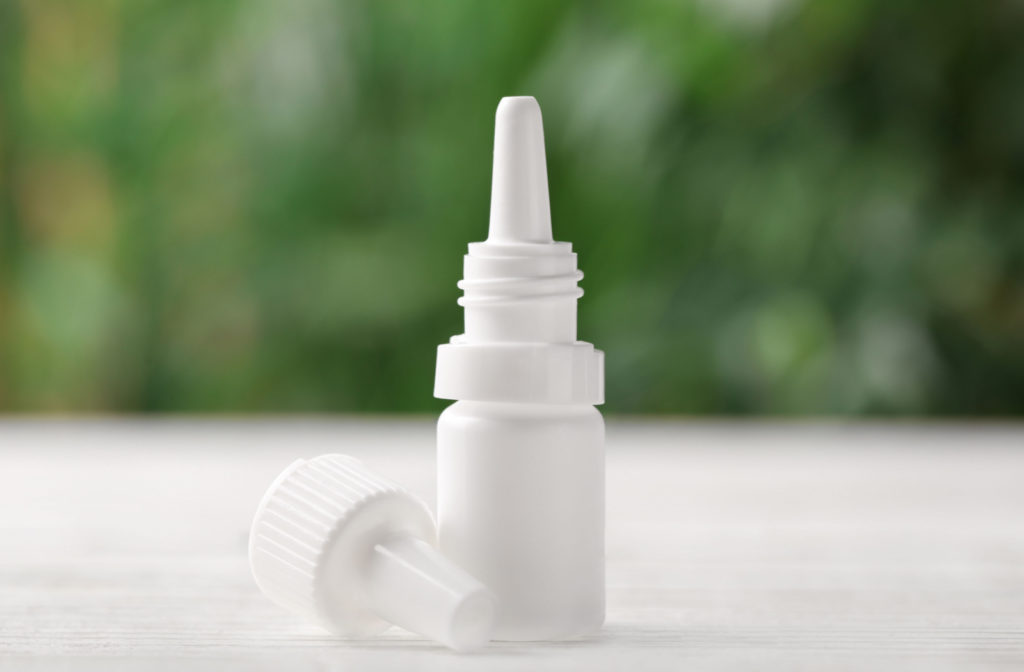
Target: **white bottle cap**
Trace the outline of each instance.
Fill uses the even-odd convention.
[[[257,511],[250,536],[249,555],[253,575],[261,590],[275,602],[341,636],[360,637],[376,634],[393,624],[434,639],[460,652],[482,647],[490,638],[495,612],[495,598],[483,585],[436,551],[436,527],[425,504],[396,484],[369,471],[359,460],[343,455],[326,455],[309,460],[298,460],[287,468],[268,489]]]

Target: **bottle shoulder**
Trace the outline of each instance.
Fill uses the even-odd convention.
[[[547,421],[567,421],[587,423],[604,424],[603,417],[595,406],[586,404],[537,404],[465,401],[457,401],[446,408],[442,413],[439,421],[443,423],[448,422],[489,421],[498,422]]]
[[[574,460],[602,460],[605,429],[603,418],[595,407],[586,405],[557,405],[519,404],[461,401],[452,405],[441,415],[437,427],[438,453],[450,457],[468,450],[478,457],[504,454],[515,455],[515,463],[520,464],[532,455],[543,462],[557,455]]]

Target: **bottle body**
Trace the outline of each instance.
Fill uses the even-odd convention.
[[[464,332],[438,347],[434,396],[456,401],[442,413],[438,426],[438,531],[440,551],[487,586],[497,597],[494,639],[529,641],[567,639],[599,629],[604,619],[604,421],[594,406],[604,402],[604,355],[591,344],[577,339],[576,303],[584,291],[577,285],[583,276],[571,244],[552,238],[542,120],[539,106],[533,97],[503,98],[496,113],[491,208],[487,240],[470,244],[464,259],[460,304],[464,309]]]
[[[443,411],[438,424],[438,528],[440,548],[445,555],[485,584],[497,595],[499,606],[493,638],[497,640],[546,640],[572,638],[600,628],[604,618],[604,420],[593,405],[458,401]]]

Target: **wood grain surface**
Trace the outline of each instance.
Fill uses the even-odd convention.
[[[368,641],[342,641],[304,624],[261,597],[249,575],[245,554],[249,520],[266,485],[294,458],[330,452],[350,452],[433,502],[433,424],[428,420],[236,420],[0,421],[0,668],[16,670],[284,669],[291,670],[633,670],[1024,669],[1024,429],[1019,425],[704,424],[610,420],[608,464],[608,619],[601,634],[565,643],[495,644],[478,654],[463,657],[396,629]]]

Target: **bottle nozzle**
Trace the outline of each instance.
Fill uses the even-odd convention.
[[[542,114],[536,99],[530,96],[502,97],[496,112],[491,204],[488,242],[501,243],[549,243],[553,241],[552,236]]]

